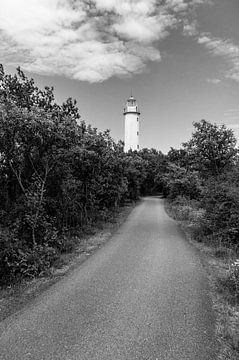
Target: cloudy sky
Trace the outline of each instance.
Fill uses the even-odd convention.
[[[33,76],[39,86],[54,85],[57,102],[71,96],[76,98],[83,120],[102,130],[110,127],[112,135],[116,140],[122,138],[124,133],[123,106],[132,88],[141,110],[141,120],[140,137],[141,147],[154,147],[165,152],[172,146],[179,147],[181,143],[189,138],[192,130],[192,122],[203,118],[213,122],[224,123],[238,132],[239,124],[239,0],[0,0],[0,61],[8,72],[12,72],[19,64],[29,76]]]

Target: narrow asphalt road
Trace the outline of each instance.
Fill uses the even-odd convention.
[[[175,222],[166,215],[163,206],[163,200],[156,197],[147,197],[133,211],[126,222],[106,245],[77,269],[46,291],[35,301],[19,313],[0,323],[0,359],[9,360],[23,360],[27,359],[42,360],[137,360],[204,360],[215,359],[214,319],[204,271],[196,251],[186,240]]]

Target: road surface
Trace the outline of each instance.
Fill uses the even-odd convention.
[[[124,224],[106,245],[70,274],[46,291],[35,301],[19,313],[0,323],[0,359],[9,360],[130,360],[204,360],[215,359],[214,318],[203,268],[196,251],[186,240],[175,222],[166,215],[163,206],[163,200],[156,197],[147,197],[137,206]]]

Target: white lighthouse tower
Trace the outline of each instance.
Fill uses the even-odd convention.
[[[125,142],[124,151],[126,152],[130,150],[130,149],[135,150],[139,150],[139,119],[140,113],[135,99],[131,93],[131,97],[127,100],[126,107],[127,108],[124,108],[125,128]]]

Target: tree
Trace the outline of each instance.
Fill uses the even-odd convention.
[[[179,148],[181,149],[176,149],[172,147],[171,147],[167,155],[167,160],[171,163],[173,163],[178,166],[188,168],[190,163],[189,160],[188,154],[186,150],[186,149]]]
[[[141,193],[141,187],[146,177],[146,169],[145,171],[146,161],[139,155],[141,154],[136,151],[128,150],[130,151],[126,154],[125,163],[125,174],[127,178],[128,185],[127,194],[128,198],[132,200],[136,200],[140,197]]]
[[[236,149],[236,145],[237,141],[232,130],[231,129],[227,129],[225,125],[212,124],[204,120],[194,123],[196,131],[192,134],[192,138],[187,142],[183,144],[183,146],[187,153],[194,169],[199,171],[202,176],[218,176],[227,170],[231,169],[236,160],[238,153],[238,149]]]
[[[159,179],[164,185],[164,194],[170,198],[170,199],[174,199],[178,196],[184,196],[190,199],[197,199],[200,197],[201,189],[201,185],[196,171],[190,171],[183,167],[178,166],[172,163],[169,163],[166,172],[158,175]]]
[[[163,172],[165,167],[166,157],[161,151],[157,151],[156,149],[150,149],[144,148],[138,153],[140,157],[144,160],[145,164],[144,166],[145,172],[145,177],[142,183],[141,187],[141,191],[142,195],[151,195],[156,194],[163,191],[160,183],[156,181],[158,174]]]

